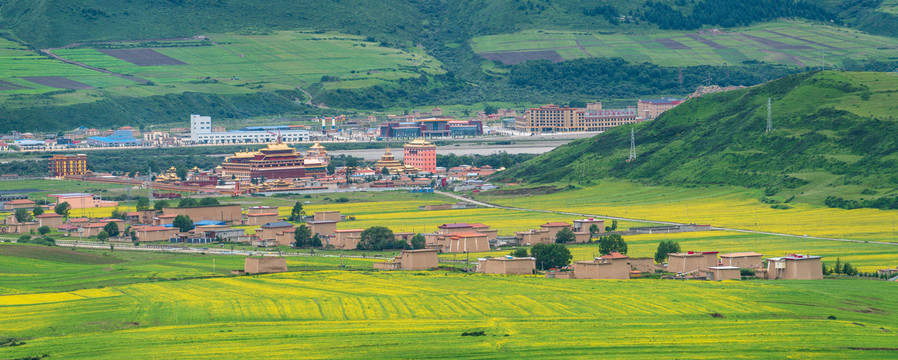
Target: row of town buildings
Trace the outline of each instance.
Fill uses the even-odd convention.
[[[664,112],[682,103],[685,99],[670,98],[653,99],[639,100],[636,108],[630,107],[619,109],[603,109],[601,102],[587,104],[587,108],[577,108],[550,104],[537,108],[529,108],[522,117],[515,118],[514,129],[519,132],[532,133],[582,132],[597,131],[605,131],[616,126],[637,123],[654,119]]]

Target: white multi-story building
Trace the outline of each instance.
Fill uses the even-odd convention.
[[[211,117],[193,114],[190,118],[191,123],[190,130],[190,140],[196,144],[216,144],[239,143],[266,143],[276,141],[279,135],[282,142],[302,142],[309,141],[310,136],[308,131],[292,129],[287,126],[275,126],[247,127],[237,131],[212,132]]]

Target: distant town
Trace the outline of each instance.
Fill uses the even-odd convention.
[[[354,118],[344,116],[309,118],[304,124],[251,126],[231,130],[215,125],[211,117],[198,114],[190,115],[188,127],[171,128],[167,130],[135,128],[131,126],[124,126],[114,129],[100,129],[84,127],[57,133],[36,133],[15,131],[0,136],[0,151],[56,151],[95,148],[170,147],[222,144],[252,144],[269,143],[279,139],[285,143],[340,141],[370,141],[396,139],[432,138],[461,138],[497,135],[529,135],[605,131],[616,126],[650,121],[686,100],[681,98],[638,99],[636,106],[614,109],[604,109],[601,102],[588,103],[585,108],[549,104],[524,110],[498,109],[492,114],[481,112],[471,119],[459,119],[444,116],[441,108],[435,108],[428,112],[415,110],[403,115],[369,116]],[[688,97],[698,97],[709,93],[733,90],[740,87],[705,86]]]

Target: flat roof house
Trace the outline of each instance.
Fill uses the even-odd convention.
[[[263,257],[261,258],[249,257],[245,259],[245,266],[244,271],[248,274],[271,273],[286,272],[287,270],[286,261],[284,257]]]
[[[714,281],[720,281],[733,279],[740,280],[741,278],[741,271],[739,267],[733,266],[713,266],[708,268],[708,274],[707,279]]]
[[[345,229],[343,230],[335,230],[334,234],[333,241],[331,245],[338,249],[356,249],[359,241],[360,241],[360,236],[364,229]]]
[[[391,261],[373,264],[375,269],[384,270],[425,270],[438,267],[438,250],[434,249],[421,249],[417,250],[402,250],[401,255],[395,257]]]
[[[726,266],[734,266],[739,268],[758,269],[762,268],[762,260],[763,254],[752,252],[739,252],[720,255],[721,263]]]
[[[477,272],[491,274],[504,274],[527,275],[533,274],[535,270],[535,258],[531,257],[519,257],[505,256],[507,257],[484,258],[478,259]]]
[[[310,227],[310,229],[313,235],[317,233],[318,234],[324,236],[329,236],[335,234],[337,221],[329,220],[323,220],[321,221],[309,221],[305,223]]]
[[[767,258],[768,264],[767,273],[768,279],[789,279],[802,280],[823,279],[822,271],[821,256],[817,256],[798,254],[792,254],[787,256],[775,258]]]
[[[626,260],[626,256],[615,260],[609,259],[597,258],[592,261],[579,261],[574,263],[573,277],[577,279],[629,279],[631,269]]]
[[[669,257],[667,270],[671,272],[680,273],[688,273],[708,269],[709,267],[718,265],[717,258],[717,254],[720,253],[715,251],[707,252],[700,252],[690,251],[685,253],[672,253],[668,255]]]

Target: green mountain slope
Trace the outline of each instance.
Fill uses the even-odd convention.
[[[768,188],[771,195],[781,190],[783,196],[809,197],[817,201],[828,195],[853,197],[861,194],[892,193],[898,186],[898,123],[894,117],[898,108],[898,75],[883,73],[827,72],[798,73],[760,86],[692,99],[652,121],[634,126],[621,126],[592,138],[573,142],[502,173],[498,177],[536,183],[562,181],[581,181],[610,177],[665,184],[720,184]],[[637,159],[627,163],[631,128],[635,129]],[[772,103],[773,131],[766,132],[768,97]]]
[[[877,0],[845,4],[831,0],[804,0],[798,12],[778,2],[773,8],[755,0],[663,0],[650,2],[570,0],[344,0],[303,1],[279,0],[124,0],[61,2],[42,0],[7,0],[0,2],[0,36],[12,41],[0,40],[0,126],[0,131],[62,130],[82,125],[105,126],[121,121],[118,103],[146,102],[159,103],[148,116],[130,115],[140,123],[179,121],[184,115],[169,110],[192,105],[179,99],[185,94],[200,93],[198,98],[247,99],[259,94],[280,96],[288,101],[322,103],[343,113],[402,107],[481,103],[485,101],[513,103],[564,103],[690,93],[708,78],[717,85],[752,85],[817,65],[818,52],[825,51],[828,64],[851,70],[892,69],[898,66],[898,46],[893,38],[868,36],[837,25],[846,24],[889,36],[898,34],[887,25],[876,28],[875,21],[894,17],[890,5]],[[170,66],[135,66],[101,52],[110,48],[150,48],[185,64]],[[84,125],[70,116],[37,125],[28,114],[69,114],[76,108],[96,120]],[[84,42],[89,44],[52,51],[56,56],[115,73],[108,74],[68,64],[36,51]],[[285,110],[307,114],[320,113],[317,108],[280,106],[276,109],[259,108],[254,114],[274,114]],[[725,26],[746,26],[729,34],[704,37],[697,32]],[[30,80],[26,77],[57,77],[45,81],[75,80],[75,89]],[[200,100],[197,109],[219,106]],[[544,59],[519,64],[513,58]],[[211,41],[189,38],[206,34]],[[831,24],[821,31],[819,20]],[[130,43],[97,43],[126,40]]]

